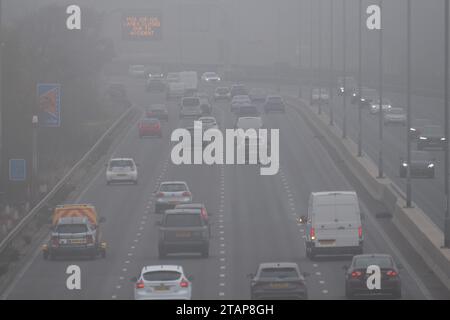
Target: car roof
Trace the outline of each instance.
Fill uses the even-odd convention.
[[[126,161],[130,160],[128,161],[133,161],[133,162],[135,161],[131,158],[111,158],[110,161]]]
[[[160,185],[171,184],[182,184],[186,185],[188,184],[184,181],[163,181],[165,182],[161,182]]]
[[[297,263],[287,262],[268,262],[264,263],[261,263],[259,266],[260,269],[271,268],[292,268],[299,269],[298,265]]]
[[[198,209],[192,208],[194,209],[173,209],[167,210],[165,211],[165,215],[169,215],[184,214],[199,214],[201,213],[199,207]]]
[[[177,271],[181,273],[183,273],[183,268],[182,266],[174,265],[155,265],[151,266],[144,266],[142,269],[141,273],[153,272],[158,271]]]
[[[201,203],[190,203],[188,204],[180,204],[176,205],[175,209],[181,208],[179,209],[184,208],[201,208],[205,207],[205,205]]]
[[[373,253],[371,254],[366,254],[356,255],[352,258],[354,259],[363,258],[379,258],[383,257],[392,259],[393,260],[391,255],[389,254],[383,254]]]

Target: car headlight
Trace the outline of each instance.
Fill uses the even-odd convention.
[[[361,98],[361,102],[365,102],[366,100],[367,99]]]
[[[445,138],[441,138],[441,141],[446,141],[446,138],[444,137]]]
[[[410,128],[410,131],[415,132],[416,132],[416,129],[414,128]]]
[[[219,81],[221,81],[221,78],[219,77],[216,79]]]
[[[372,105],[371,107],[372,109],[376,109],[379,107],[375,105]],[[362,99],[362,101],[363,101],[363,100]]]
[[[434,164],[432,164],[434,163],[430,164],[429,163],[428,168],[432,169],[430,168],[434,168]]]
[[[409,165],[407,163],[403,163],[402,165],[403,167],[407,167]]]
[[[422,137],[422,136],[418,139],[423,140],[427,140],[427,138],[426,137]]]

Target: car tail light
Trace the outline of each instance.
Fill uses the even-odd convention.
[[[189,287],[189,282],[185,279],[183,279],[180,283],[180,287],[185,288]]]
[[[393,270],[390,270],[386,272],[386,275],[390,277],[395,277],[399,274],[397,272]]]
[[[59,245],[59,240],[57,236],[52,236],[51,239],[51,243],[53,247],[54,245],[54,247]]]
[[[160,198],[164,196],[165,195],[161,192],[158,192],[156,195],[157,198]]]
[[[201,216],[205,219],[207,219],[207,213],[205,208],[202,208],[201,211]]]
[[[315,238],[315,228],[311,228],[310,231],[310,237],[313,241]]]
[[[93,244],[94,240],[92,235],[87,235],[86,240],[87,244]]]
[[[359,226],[358,229],[358,235],[360,239],[361,239],[363,235],[362,230],[362,226]]]
[[[190,197],[191,195],[191,193],[187,191],[186,191],[182,193],[182,196],[185,197]]]
[[[142,289],[146,286],[145,285],[143,281],[144,280],[141,280],[137,282],[136,285],[136,289]]]
[[[362,274],[362,272],[358,271],[354,271],[351,273],[351,277],[354,278],[359,278]]]

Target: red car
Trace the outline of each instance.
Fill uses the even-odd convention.
[[[140,138],[149,136],[156,137],[154,136],[161,138],[162,136],[162,132],[160,120],[151,118],[149,119],[144,119],[140,120],[138,126],[139,132],[139,136]]]

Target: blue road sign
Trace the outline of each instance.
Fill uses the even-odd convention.
[[[61,115],[60,92],[61,84],[57,84],[37,83],[37,92],[39,112],[38,116],[39,122],[40,127],[59,127],[61,123]]]
[[[26,179],[26,160],[24,159],[10,159],[9,162],[9,180],[12,181],[25,181]]]

